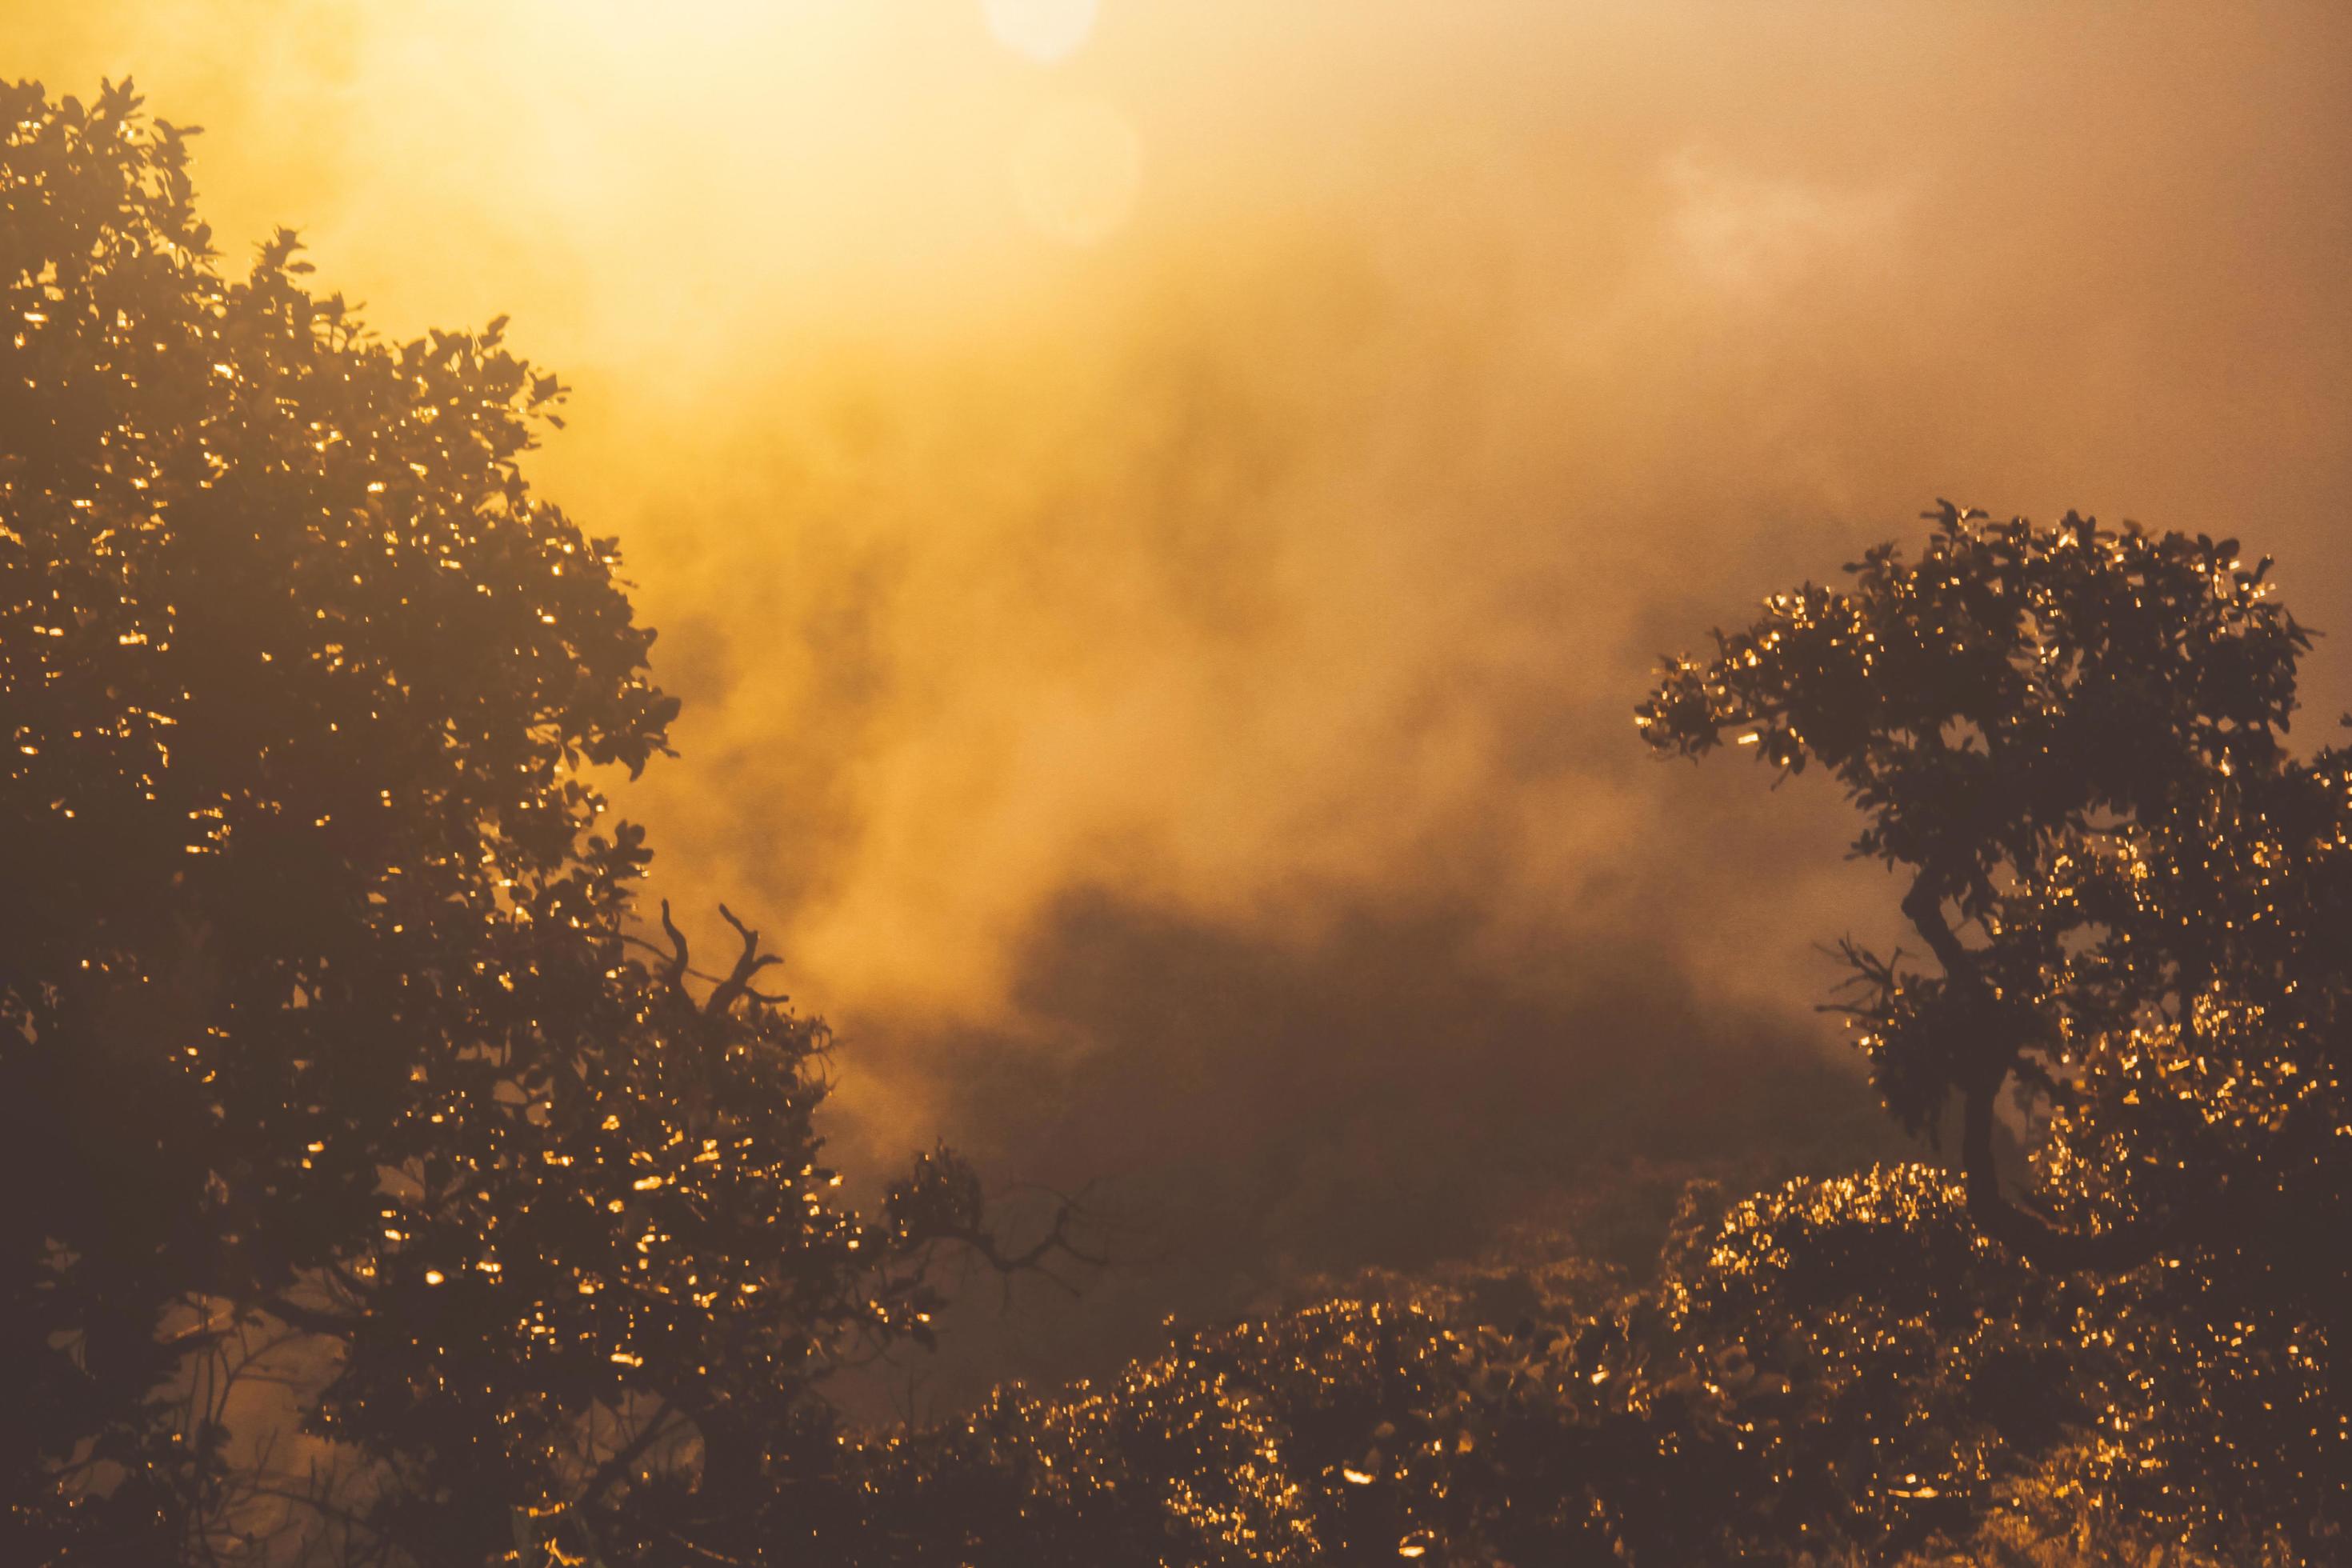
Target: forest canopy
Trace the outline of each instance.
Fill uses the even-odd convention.
[[[1649,1268],[1601,1264],[1556,1237],[1414,1277],[1368,1272],[1248,1321],[1174,1329],[1164,1353],[1068,1389],[1010,1389],[941,1423],[857,1431],[824,1397],[828,1379],[889,1345],[929,1342],[943,1248],[1013,1268],[1077,1253],[1062,1226],[1015,1251],[987,1230],[977,1174],[945,1151],[921,1156],[872,1214],[842,1203],[818,1127],[826,1031],[792,1009],[749,921],[713,964],[637,893],[650,850],[603,789],[663,757],[678,703],[654,686],[617,552],[531,490],[520,466],[564,390],[486,329],[381,341],[279,234],[232,280],[195,211],[186,135],[111,84],[89,102],[0,88],[0,829],[9,848],[0,936],[0,1489],[12,1563],[1530,1563],[2343,1561],[2352,1421],[2331,1357],[2345,1337],[2352,1114],[2343,1078],[2352,752],[2287,745],[2305,634],[2234,541],[1936,510],[1924,551],[1869,550],[1838,586],[1780,593],[1705,656],[1670,660],[1636,721],[1664,756],[1746,748],[1773,770],[1834,777],[1864,820],[1855,848],[1896,868],[1924,957],[1847,946],[1846,1011],[1892,1115],[1922,1132],[1959,1112],[1953,1169],[1907,1163],[1743,1193],[1694,1184]]]

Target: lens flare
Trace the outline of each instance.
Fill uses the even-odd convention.
[[[1000,43],[1040,64],[1052,64],[1069,57],[1084,45],[1093,30],[1098,8],[1097,0],[982,0],[982,8],[990,30]]]

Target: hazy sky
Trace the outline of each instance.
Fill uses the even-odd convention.
[[[688,700],[673,761],[624,798],[656,830],[657,889],[700,909],[720,897],[782,939],[803,996],[840,1028],[843,1125],[896,1152],[946,1135],[1004,1179],[1126,1177],[1192,1239],[1187,1301],[1234,1300],[1289,1270],[1465,1246],[1625,1127],[1715,1128],[1755,1075],[1839,1059],[1814,941],[1885,926],[1884,878],[1838,858],[1849,827],[1826,788],[1650,764],[1628,722],[1651,664],[1770,590],[1829,574],[1937,497],[2046,518],[2068,508],[2241,537],[2280,556],[2287,600],[2322,629],[2352,624],[2341,509],[2352,475],[2352,9],[2340,5],[1281,0],[0,0],[0,69],[72,92],[132,72],[160,114],[205,125],[197,179],[232,264],[279,221],[389,336],[512,313],[515,341],[572,383],[572,426],[536,460],[540,484],[594,531],[620,534],[667,683]],[[2314,656],[2315,731],[2352,696],[2341,638]]]

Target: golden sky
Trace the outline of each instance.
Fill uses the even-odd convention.
[[[1650,1049],[1663,995],[1732,1063],[1751,1037],[1834,1038],[1805,1012],[1831,972],[1810,944],[1872,923],[1884,882],[1837,858],[1849,830],[1828,791],[1649,765],[1628,723],[1650,664],[1769,591],[1834,571],[1937,497],[2046,517],[2069,508],[2242,537],[2281,556],[2288,602],[2323,629],[2352,623],[2341,500],[2352,487],[2352,9],[2338,4],[2063,4],[2057,0],[0,0],[0,68],[68,92],[134,73],[155,112],[204,125],[197,181],[231,264],[280,221],[389,336],[512,313],[514,340],[573,384],[572,424],[536,460],[541,487],[628,555],[663,679],[688,702],[669,762],[625,799],[656,831],[657,889],[701,908],[720,897],[783,940],[801,993],[844,1030],[844,1106],[887,1146],[959,1138],[1013,1176],[1093,1159],[1175,1172],[1231,1165],[1249,1137],[1307,1148],[1236,1198],[1314,1226],[1396,1121],[1444,1101],[1451,1052],[1515,1091],[1578,1093],[1559,1061]],[[1290,1093],[1364,1071],[1363,1040],[1391,1029],[1391,1103],[1201,1134],[1233,1075]],[[2315,656],[2318,731],[2352,691],[2344,648]],[[1527,1002],[1456,1040],[1462,995]],[[1468,1119],[1417,1159],[1444,1167],[1485,1141]],[[1178,1038],[1226,1026],[1248,1046],[1187,1056]]]

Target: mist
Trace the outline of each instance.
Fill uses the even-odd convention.
[[[721,898],[785,952],[796,997],[838,1030],[836,1140],[888,1162],[945,1138],[1005,1186],[1107,1178],[1139,1262],[1076,1308],[1006,1332],[988,1373],[1059,1371],[1134,1347],[1160,1312],[1235,1310],[1300,1271],[1423,1261],[1482,1247],[1605,1163],[1695,1163],[1727,1148],[1834,1166],[1885,1136],[1822,997],[1825,938],[1882,931],[1893,900],[1826,783],[1653,764],[1628,721],[1654,665],[1774,589],[1826,578],[1941,495],[2002,513],[2083,512],[2244,538],[2323,631],[2350,592],[2337,510],[2352,479],[2352,15],[2335,5],[1106,4],[1076,47],[1047,61],[1004,44],[980,6],[591,5],[5,0],[9,70],[72,92],[133,69],[157,112],[211,127],[196,173],[231,264],[282,220],[391,338],[511,312],[516,340],[575,388],[534,481],[627,557],[663,684],[687,702],[668,760],[620,796],[658,846],[653,889],[713,932]],[[2340,638],[2308,664],[2310,724],[2322,731],[2352,692]]]

